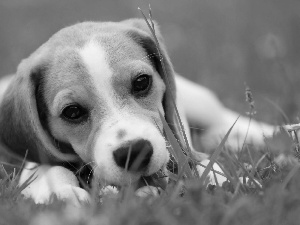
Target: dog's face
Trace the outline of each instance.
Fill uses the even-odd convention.
[[[47,117],[50,132],[56,140],[70,144],[77,154],[87,162],[92,161],[96,166],[96,171],[99,176],[110,182],[119,184],[130,179],[134,180],[142,174],[149,175],[156,172],[166,164],[168,159],[165,142],[159,130],[163,128],[157,111],[164,112],[162,104],[165,89],[165,84],[146,54],[142,47],[121,32],[116,36],[104,28],[102,32],[93,36],[79,47],[70,51],[66,49],[61,49],[49,71],[50,76],[45,77],[44,89],[46,104],[49,110]],[[126,171],[126,161],[133,157],[133,154],[143,154],[145,150],[145,156],[141,156],[141,165],[131,168],[132,165],[128,164],[128,170]]]
[[[84,23],[63,30],[55,35],[30,58],[34,65],[21,67],[20,78],[15,83],[24,83],[24,76],[29,76],[29,88],[34,89],[30,95],[19,96],[23,93],[18,93],[18,98],[36,98],[33,102],[27,102],[30,106],[24,106],[23,113],[31,113],[36,104],[36,115],[30,116],[26,124],[31,126],[35,129],[29,137],[30,142],[40,142],[47,151],[52,141],[59,144],[55,147],[66,153],[70,148],[77,153],[84,162],[89,163],[94,167],[96,175],[110,184],[120,185],[129,182],[135,182],[142,176],[149,176],[164,168],[169,158],[165,140],[162,135],[163,126],[158,112],[169,114],[167,103],[168,99],[165,80],[161,73],[158,56],[154,42],[145,30],[138,28],[130,21],[120,23]],[[133,21],[139,25],[146,22],[140,21]],[[171,66],[167,60],[168,71],[171,71]],[[41,145],[35,144],[28,147],[35,148]],[[22,104],[26,104],[26,100],[22,100]],[[2,138],[9,145],[9,141]],[[44,134],[35,134],[40,131]]]

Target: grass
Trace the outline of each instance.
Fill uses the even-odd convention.
[[[178,167],[178,172],[169,172],[170,181],[166,188],[159,196],[137,197],[131,187],[123,187],[119,193],[102,196],[95,195],[91,203],[78,208],[69,205],[55,198],[50,205],[36,205],[31,199],[24,199],[20,193],[24,186],[17,186],[19,173],[14,170],[9,172],[10,165],[2,166],[0,185],[0,224],[57,224],[123,224],[208,224],[219,225],[250,224],[297,224],[300,219],[300,177],[298,160],[299,160],[299,140],[292,137],[293,129],[289,130],[290,134],[284,131],[277,134],[272,138],[266,140],[266,147],[257,150],[254,146],[244,144],[239,153],[235,156],[225,145],[226,140],[230,133],[230,129],[211,157],[211,162],[203,174],[198,174],[195,166],[200,164],[193,158],[187,142],[180,146],[162,117],[166,138],[172,147],[170,150]],[[207,183],[206,175],[215,161],[222,166],[224,173],[228,180],[221,187],[213,185]],[[246,88],[250,110],[249,124],[254,116],[254,102],[250,89]],[[148,27],[154,29],[152,22]],[[196,149],[201,147],[194,144]],[[180,148],[187,145],[185,149]]]
[[[20,194],[20,189],[17,185],[17,173],[6,174],[0,183],[0,224],[111,224],[223,224],[297,224],[300,218],[300,197],[299,193],[300,187],[300,176],[298,163],[276,164],[276,155],[282,154],[282,150],[286,156],[295,157],[295,146],[290,144],[295,142],[288,135],[282,133],[268,141],[269,145],[259,151],[249,146],[245,146],[244,150],[237,156],[232,155],[224,146],[218,160],[223,162],[224,167],[227,168],[230,179],[234,182],[225,182],[222,187],[207,185],[195,176],[187,179],[184,175],[179,179],[180,169],[177,175],[178,180],[173,180],[159,196],[151,196],[144,198],[137,197],[131,188],[127,187],[116,195],[108,195],[101,198],[95,198],[91,204],[77,208],[56,199],[48,206],[35,204],[30,200],[24,199]],[[261,188],[253,185],[236,182],[235,177],[249,176],[250,173],[263,184]],[[284,147],[289,145],[288,150],[278,149],[278,142]],[[245,165],[251,165],[252,169],[247,169]]]

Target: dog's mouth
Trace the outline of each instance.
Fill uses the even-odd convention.
[[[132,182],[128,182],[128,184],[121,184],[123,185],[112,183],[107,183],[102,187],[105,188],[111,186],[119,191],[123,187],[130,186],[135,190],[137,190],[143,187],[148,187],[146,186],[155,187],[159,189],[164,190],[165,190],[167,186],[168,182],[168,165],[166,168],[165,166],[159,170],[155,173],[146,176],[142,176],[135,181],[131,183]],[[94,172],[91,166],[86,166],[85,169],[80,172],[77,176],[79,180],[82,187],[87,187],[92,188],[92,181],[95,177],[94,176]]]
[[[165,173],[161,170],[159,170],[159,171],[149,176],[143,176],[138,180],[136,188],[138,189],[145,186],[151,186],[163,189],[163,190],[166,189],[167,183],[167,177]]]
[[[162,190],[165,190],[167,186],[168,180],[168,176],[164,173],[162,169],[157,172],[151,175],[147,176],[141,176],[138,180],[133,183],[130,183],[130,185],[121,185],[123,186],[112,184],[106,186],[111,186],[117,189],[117,190],[121,190],[122,187],[126,187],[130,186],[131,187],[136,191],[141,188],[149,186],[150,187],[155,187]]]
[[[165,190],[167,186],[169,178],[168,174],[171,172],[177,174],[178,172],[178,165],[173,155],[171,154],[170,153],[170,158],[166,166],[162,167],[159,171],[151,175],[147,176],[143,176],[138,180],[137,185],[137,189],[138,189],[145,186],[150,186],[160,188],[163,190]]]

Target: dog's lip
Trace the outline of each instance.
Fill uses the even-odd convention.
[[[147,186],[153,186],[159,188],[160,188],[163,190],[165,190],[167,185],[167,176],[161,171],[163,170],[159,170],[159,171],[151,175],[147,176],[141,176],[136,182],[132,183],[131,184],[132,188],[133,186],[135,190],[137,190],[142,187]],[[121,189],[122,185],[109,184],[112,186],[118,189],[119,190]]]

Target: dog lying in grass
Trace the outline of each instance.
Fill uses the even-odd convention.
[[[205,132],[202,139],[203,147],[214,149],[239,115],[224,107],[210,90],[189,81],[175,73],[156,25],[156,32],[167,75],[163,71],[160,57],[153,37],[144,20],[131,19],[115,23],[85,22],[62,29],[54,35],[31,55],[20,63],[16,75],[2,79],[1,85],[0,108],[0,138],[3,146],[22,158],[28,150],[26,161],[38,163],[36,170],[24,170],[21,177],[21,183],[33,175],[38,177],[22,191],[25,197],[32,197],[36,203],[47,203],[52,194],[56,194],[58,198],[76,202],[89,200],[89,194],[80,187],[75,173],[84,165],[89,166],[97,178],[106,184],[118,187],[129,183],[134,184],[140,189],[147,180],[148,185],[155,185],[150,181],[159,171],[166,172],[166,166],[170,157],[167,148],[168,144],[163,135],[164,126],[159,113],[164,117],[177,139],[182,137],[173,102],[176,101],[189,143],[191,142],[188,126],[188,122],[203,128]],[[249,128],[247,141],[261,146],[264,142],[264,136],[272,136],[275,127],[252,120]],[[240,117],[226,142],[234,149],[242,145],[248,128],[248,119]],[[207,165],[207,155],[191,150],[197,159]],[[28,164],[27,168],[35,164]]]

